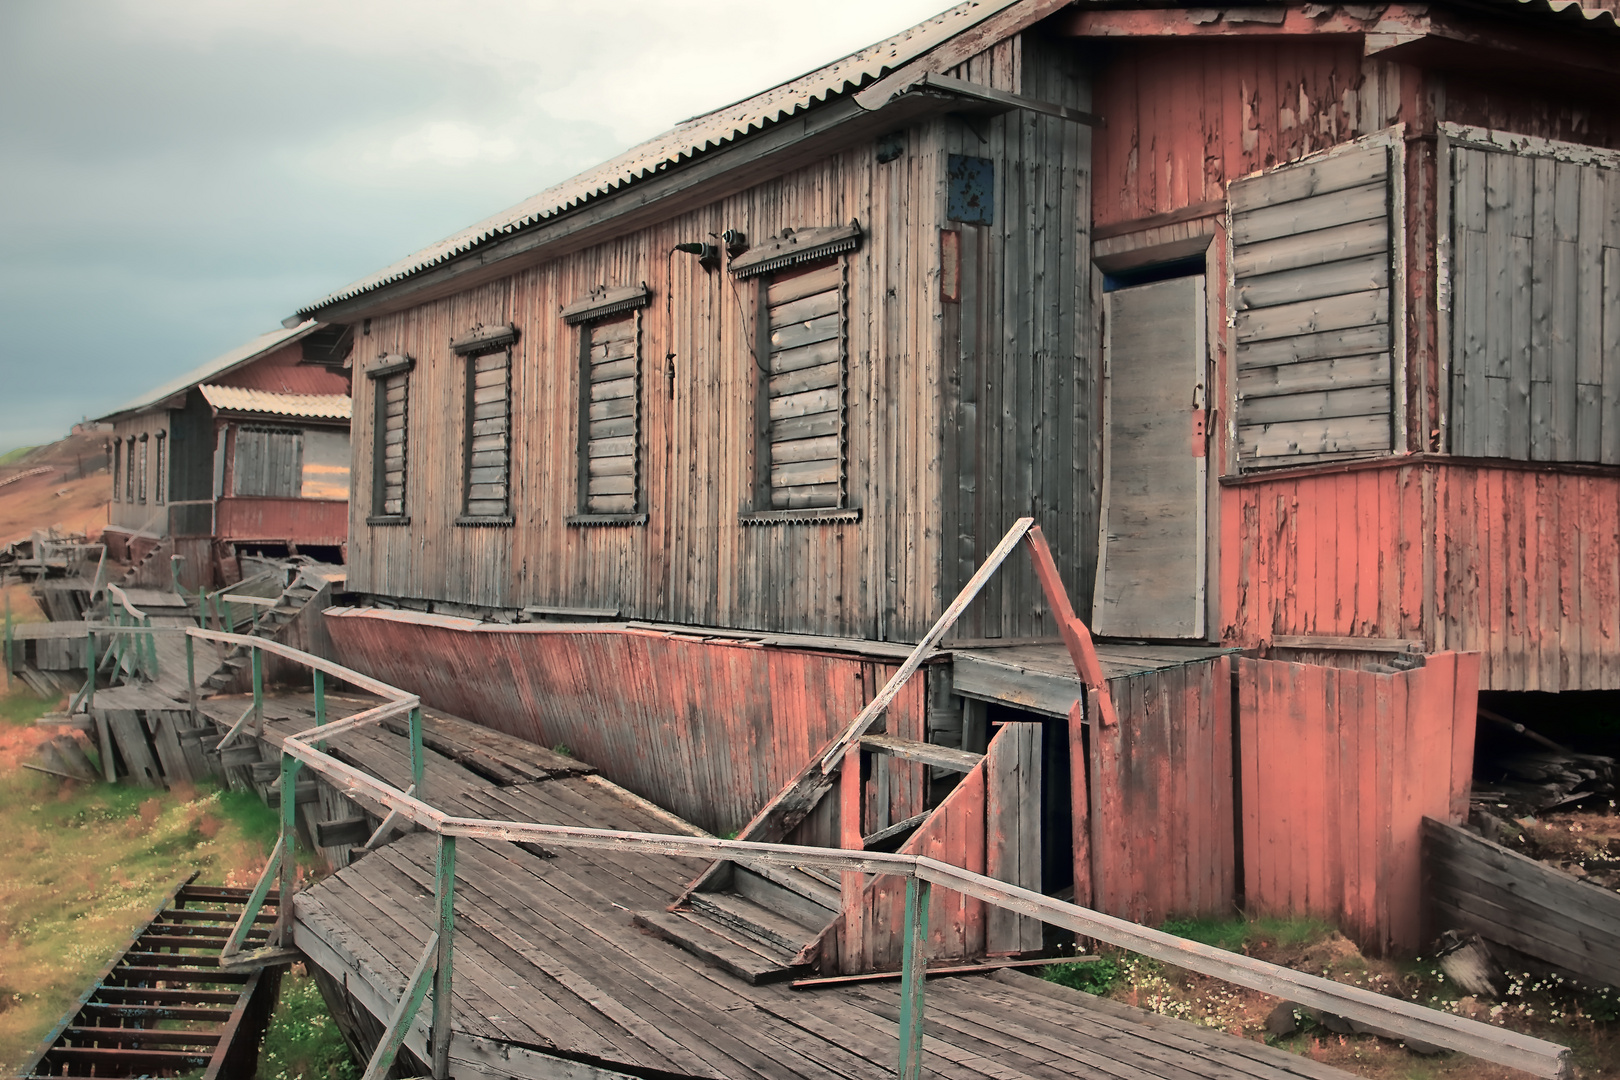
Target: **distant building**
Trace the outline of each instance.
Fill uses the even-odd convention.
[[[105,538],[113,554],[133,562],[162,545],[182,556],[188,586],[236,581],[238,552],[305,553],[333,563],[343,562],[347,533],[350,403],[346,328],[310,323],[265,334],[101,418],[110,427],[112,498]]]

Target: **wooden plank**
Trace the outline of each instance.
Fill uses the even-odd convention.
[[[1238,311],[1327,298],[1352,293],[1386,289],[1390,278],[1390,262],[1387,249],[1373,255],[1330,262],[1273,273],[1239,277],[1236,292],[1236,304]]]
[[[906,760],[919,762],[953,772],[967,773],[983,759],[983,755],[932,744],[885,735],[865,735],[860,740],[863,749],[871,753],[891,756]]]
[[[812,320],[771,329],[769,338],[772,351],[783,351],[839,337],[841,330],[841,318],[835,313]]]
[[[1285,235],[1272,240],[1233,247],[1232,272],[1239,278],[1263,275],[1378,254],[1387,257],[1389,248],[1389,224],[1383,217],[1305,233]]]
[[[1251,180],[1237,180],[1230,187],[1229,202],[1233,214],[1247,214],[1268,207],[1354,188],[1363,188],[1386,177],[1388,173],[1388,150],[1380,144],[1332,155],[1315,162],[1305,163]]]
[[[769,399],[769,416],[772,422],[818,413],[837,410],[840,404],[840,394],[837,388],[828,388]]]
[[[779,464],[773,463],[770,470],[770,484],[774,488],[835,484],[839,475],[839,462],[835,459],[801,461]]]
[[[1371,325],[1269,340],[1238,343],[1236,351],[1240,370],[1330,359],[1352,357],[1374,353],[1387,353],[1392,341],[1387,321]]]
[[[805,297],[839,287],[842,280],[841,268],[835,263],[829,263],[810,270],[796,273],[781,273],[772,276],[766,290],[766,303],[772,306],[787,304]]]
[[[1340,418],[1330,422],[1314,421],[1238,427],[1239,452],[1245,457],[1270,457],[1286,455],[1387,450],[1391,446],[1390,417],[1386,415]]]
[[[613,399],[628,398],[633,398],[636,388],[636,381],[634,377],[617,379],[598,383],[592,383],[589,389],[590,401],[594,403]]]
[[[770,306],[768,314],[771,328],[774,330],[798,323],[802,323],[837,313],[841,302],[840,290],[835,283],[825,291],[805,296],[793,301]]]
[[[1379,181],[1342,191],[1267,207],[1242,214],[1233,214],[1232,242],[1237,245],[1247,245],[1286,236],[1388,216],[1388,190],[1385,181]]]
[[[1237,311],[1235,319],[1236,340],[1242,345],[1271,339],[1316,334],[1324,331],[1351,330],[1389,321],[1389,291],[1384,289],[1349,293],[1318,300],[1309,300],[1260,309]]]
[[[1362,387],[1388,387],[1390,376],[1390,358],[1387,352],[1373,355],[1291,363],[1268,367],[1247,368],[1238,373],[1237,384],[1240,397],[1245,398],[1316,392]]]
[[[804,368],[778,375],[773,375],[769,380],[769,393],[772,398],[786,396],[812,390],[841,386],[843,378],[843,364],[836,361],[811,368]]]
[[[1391,388],[1385,384],[1371,386],[1336,389],[1326,391],[1262,396],[1240,395],[1237,414],[1239,426],[1300,422],[1343,417],[1388,416],[1391,403]]]

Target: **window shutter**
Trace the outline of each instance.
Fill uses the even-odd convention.
[[[843,259],[761,278],[762,336],[768,367],[759,399],[760,406],[756,504],[759,509],[839,508],[846,504],[845,449],[845,288]]]
[[[233,494],[243,496],[298,497],[301,485],[301,432],[295,430],[249,427],[238,427],[236,435]]]
[[[504,350],[469,355],[466,359],[467,380],[464,511],[467,517],[500,518],[509,513],[510,416],[510,351]]]
[[[1230,184],[1232,266],[1238,393],[1236,408],[1239,462],[1246,467],[1283,465],[1391,450],[1394,444],[1393,392],[1396,373],[1391,290],[1393,241],[1390,146],[1382,139],[1346,151],[1283,167]]]
[[[407,396],[409,372],[400,372],[377,380],[374,385],[378,400],[376,453],[380,466],[377,470],[377,490],[374,499],[374,511],[377,516],[394,517],[403,516],[407,457]]]
[[[636,513],[639,499],[640,311],[584,323],[581,327],[581,445],[579,483],[579,506],[582,514],[624,515]]]

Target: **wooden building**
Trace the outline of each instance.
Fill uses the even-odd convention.
[[[350,401],[347,328],[307,323],[265,334],[140,397],[102,419],[113,427],[110,443],[112,495],[104,540],[115,557],[137,564],[157,553],[183,555],[184,581],[190,588],[239,580],[238,549],[273,555],[304,552],[334,563],[342,562],[348,527]],[[169,572],[166,566],[157,568],[157,583],[168,582]]]
[[[1071,603],[1104,643],[1121,724],[1066,723],[1080,692],[1032,567],[1014,559],[969,610],[937,659],[907,737],[983,752],[1000,730],[1038,724],[1027,767],[1047,778],[1036,816],[1052,825],[1017,874],[1139,918],[1228,909],[1240,899],[1340,916],[1374,948],[1415,946],[1417,806],[1452,819],[1465,810],[1477,689],[1620,689],[1620,138],[1614,2],[1589,10],[1532,0],[1369,6],[1273,2],[1217,8],[995,0],[961,5],[899,36],[674,130],[306,307],[291,318],[357,326],[350,586],[360,600],[330,619],[339,653],[439,703],[537,741],[587,745],[606,774],[711,828],[735,829],[806,761],[900,643],[917,641],[1015,518],[1032,513],[1050,542]],[[1318,759],[1313,801],[1292,798],[1269,768],[1284,718],[1329,718],[1360,750]],[[1391,812],[1395,840],[1342,835],[1324,856],[1324,824]],[[886,827],[931,798],[919,778],[872,801]],[[841,658],[832,671],[743,655],[748,649]],[[1166,885],[1144,853],[1182,867]],[[862,838],[826,820],[824,842]],[[1382,785],[1393,757],[1411,776]]]

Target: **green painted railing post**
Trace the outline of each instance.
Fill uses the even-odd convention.
[[[251,648],[252,684],[254,707],[254,723],[256,736],[263,737],[263,667],[261,650],[256,645]]]
[[[899,1080],[919,1080],[922,1076],[922,1060],[925,960],[929,916],[931,884],[916,877],[907,878],[903,949],[898,1074]]]
[[[327,712],[325,696],[325,673],[318,669],[312,669],[313,696],[315,715],[315,722],[317,727],[324,726],[327,721]],[[324,751],[327,747],[323,739],[315,744],[317,749]]]
[[[424,789],[423,785],[425,762],[422,735],[422,716],[421,707],[419,706],[409,712],[409,727],[411,746],[412,780],[414,787],[414,796],[418,799],[424,799]]]
[[[142,635],[146,643],[147,654],[150,665],[148,672],[148,678],[154,681],[158,678],[160,673],[159,662],[155,644],[155,634],[151,632],[152,623],[149,615],[144,618],[144,626],[147,632]]]
[[[440,833],[437,837],[437,857],[435,889],[439,921],[437,947],[438,951],[433,990],[432,1043],[432,1075],[435,1080],[448,1080],[448,1053],[452,1035],[452,961],[454,918],[454,892],[456,837]]]
[[[231,603],[223,597],[219,597],[219,603],[223,608],[223,614],[225,622],[224,631],[230,633],[235,633],[236,624],[234,618],[233,608]]]
[[[296,781],[302,762],[285,753],[281,757],[281,801],[280,810],[282,847],[276,929],[274,945],[286,948],[290,943],[293,892],[296,882],[296,808],[297,804]]]

